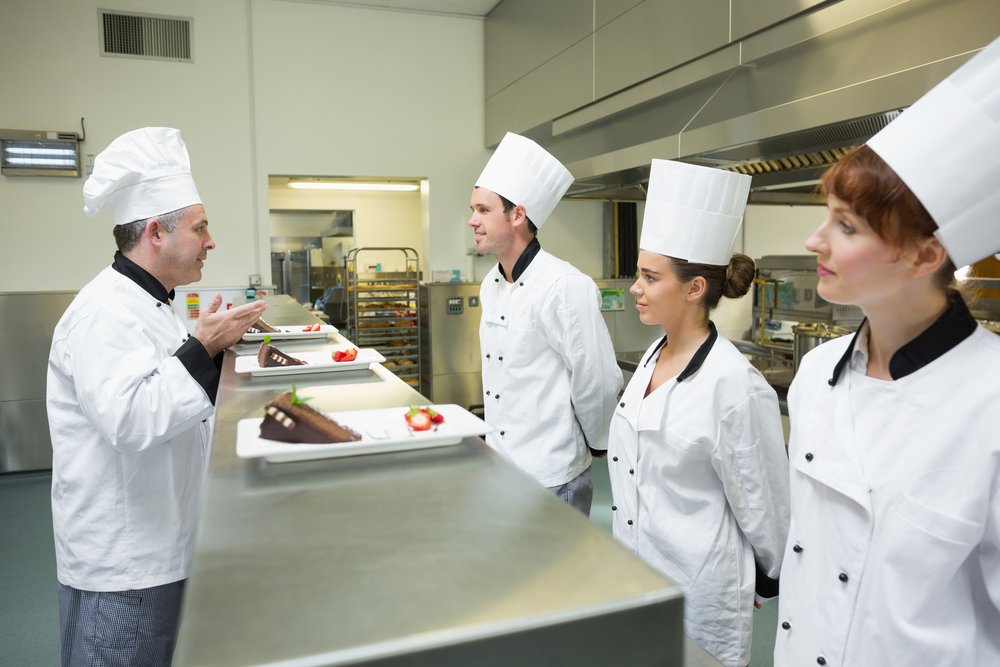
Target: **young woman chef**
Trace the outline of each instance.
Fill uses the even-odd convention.
[[[867,318],[856,334],[822,345],[805,357],[789,392],[792,518],[783,567],[775,666],[1000,665],[1000,424],[995,415],[1000,396],[1000,338],[977,325],[959,294],[949,287],[955,269],[1000,251],[1000,191],[1000,41],[996,41],[963,66],[864,146],[835,164],[823,178],[830,214],[805,245],[819,256],[819,294],[831,303],[860,305]]]
[[[727,339],[719,334],[708,315],[722,297],[737,298],[747,293],[756,274],[752,259],[732,252],[747,199],[750,177],[671,161],[653,160],[640,244],[637,280],[632,289],[642,322],[662,327],[665,335],[647,351],[620,401],[609,434],[609,467],[613,493],[613,531],[615,538],[664,575],[683,587],[685,595],[685,632],[728,667],[743,667],[749,663],[756,578],[775,587],[788,526],[788,466],[776,394],[763,377]]]

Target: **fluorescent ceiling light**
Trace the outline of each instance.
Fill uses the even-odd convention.
[[[295,189],[313,189],[336,190],[368,190],[391,191],[414,191],[419,189],[419,185],[413,184],[383,183],[345,182],[289,182],[288,186]]]
[[[75,167],[76,163],[75,159],[36,158],[8,158],[6,162],[13,165],[34,166],[68,166]]]
[[[30,148],[16,147],[7,147],[6,152],[10,154],[29,155],[52,155],[75,156],[76,151],[72,149]]]

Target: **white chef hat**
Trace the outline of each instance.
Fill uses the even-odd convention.
[[[1000,39],[997,39],[925,95],[867,143],[902,179],[931,215],[939,227],[935,234],[947,250],[954,264],[960,268],[1000,251],[1000,88]]]
[[[485,188],[525,208],[527,216],[536,227],[540,228],[574,180],[573,176],[559,161],[530,139],[508,132],[499,145],[476,183],[476,187]]]
[[[105,204],[110,205],[117,226],[202,203],[191,174],[189,156],[179,130],[170,128],[152,127],[131,131],[117,138],[95,158],[94,170],[84,186],[85,213],[91,217],[97,214]]]
[[[738,231],[745,209],[751,180],[750,176],[708,167],[693,165],[670,160],[652,159],[639,248],[695,263],[714,265],[727,265],[731,259]]]

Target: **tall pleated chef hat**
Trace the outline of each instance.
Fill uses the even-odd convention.
[[[93,172],[84,185],[85,213],[92,218],[107,204],[111,207],[117,226],[202,203],[191,174],[189,154],[177,128],[151,127],[131,131],[117,138],[96,157]]]
[[[750,176],[727,171],[668,160],[652,159],[639,248],[695,263],[714,265],[727,265],[730,261],[738,232],[746,206],[751,180]]]
[[[541,227],[574,180],[573,176],[559,161],[530,139],[508,132],[495,151],[476,183],[476,187],[485,188],[525,208],[527,216],[537,228]]]
[[[957,268],[969,265],[1000,251],[1000,95],[1000,39],[997,39],[921,98],[867,143],[902,179],[931,215],[939,227],[935,233]]]

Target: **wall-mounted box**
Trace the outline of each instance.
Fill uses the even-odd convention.
[[[73,132],[14,130],[0,129],[0,174],[7,176],[47,176],[80,177],[79,136]]]

